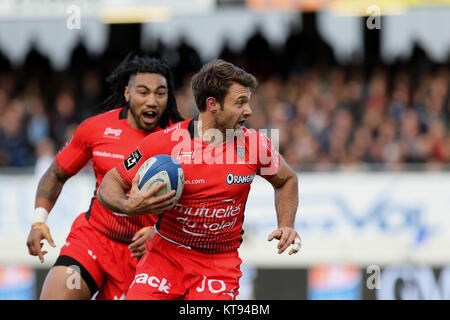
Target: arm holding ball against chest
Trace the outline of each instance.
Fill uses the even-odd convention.
[[[131,187],[126,184],[116,169],[112,168],[105,176],[98,190],[97,196],[100,203],[107,208],[114,212],[126,214],[132,216],[144,214],[159,214],[168,210],[175,204],[175,191],[171,191],[168,193],[163,195],[155,196],[156,193],[165,186],[164,182],[146,191],[142,191],[138,189],[139,178],[139,174],[136,174],[132,181]]]

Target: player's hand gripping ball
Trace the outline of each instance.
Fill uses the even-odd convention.
[[[160,184],[165,182],[167,184],[154,195],[156,196],[162,195],[174,190],[176,191],[175,198],[177,202],[181,196],[184,186],[184,172],[179,162],[170,156],[161,154],[162,155],[157,155],[146,160],[138,170],[139,178],[138,188],[143,191],[147,191]]]

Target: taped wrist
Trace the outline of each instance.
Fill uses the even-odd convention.
[[[39,223],[46,223],[49,214],[48,212],[45,208],[41,207],[37,207],[39,208],[35,208],[34,213],[32,219],[32,224]]]

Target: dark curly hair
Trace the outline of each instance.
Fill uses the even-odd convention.
[[[131,76],[141,73],[155,73],[164,76],[168,85],[168,97],[167,106],[160,119],[158,124],[161,128],[165,128],[170,124],[170,120],[174,123],[184,120],[178,112],[174,91],[173,76],[170,67],[164,60],[152,57],[145,56],[139,56],[132,53],[129,53],[126,57],[112,73],[106,79],[106,81],[109,85],[113,93],[101,103],[100,107],[105,110],[109,110],[121,107],[128,107],[128,103],[125,99],[124,94],[124,89],[127,85]]]

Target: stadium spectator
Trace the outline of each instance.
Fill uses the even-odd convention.
[[[371,72],[363,62],[343,65],[335,63],[329,48],[324,44],[307,47],[299,40],[311,40],[294,27],[283,46],[274,51],[258,29],[241,51],[231,50],[225,42],[220,55],[238,66],[255,72],[261,81],[253,96],[254,114],[247,126],[257,129],[280,129],[279,149],[293,168],[324,170],[336,169],[346,165],[369,165],[373,168],[398,168],[401,163],[424,165],[428,168],[442,168],[449,160],[450,88],[450,75],[448,63],[435,64],[430,61],[423,50],[415,48],[410,60],[376,65]],[[3,123],[0,132],[0,166],[33,165],[36,157],[29,145],[34,146],[38,140],[48,137],[52,138],[58,148],[63,145],[77,125],[95,112],[95,105],[104,98],[105,89],[99,79],[106,77],[108,68],[114,63],[111,52],[105,51],[102,57],[91,58],[83,51],[82,64],[78,54],[73,54],[70,66],[64,71],[49,71],[44,81],[39,80],[47,63],[45,57],[39,57],[33,48],[23,66],[12,68],[6,63],[0,71],[0,112],[3,117],[13,117],[6,112],[12,102],[20,98],[25,105],[25,116],[6,125],[9,132],[6,137]],[[168,50],[161,42],[150,46],[152,55],[167,57],[177,75],[176,96],[180,112],[185,119],[195,115],[196,110],[189,84],[192,72],[201,64],[200,57],[192,45],[184,39],[179,45]],[[14,124],[27,131],[14,133]]]
[[[33,164],[33,156],[34,154],[27,138],[26,131],[23,129],[24,125],[25,112],[22,100],[14,99],[7,104],[2,115],[0,125],[0,161],[2,165],[13,166],[29,166]]]

